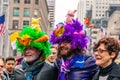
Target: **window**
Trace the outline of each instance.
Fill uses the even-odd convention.
[[[104,14],[102,14],[102,17],[104,17]]]
[[[13,16],[19,16],[20,11],[19,8],[13,8]]]
[[[38,15],[38,10],[34,10],[34,16],[37,17]]]
[[[13,20],[13,29],[18,29],[18,20]]]
[[[102,21],[102,27],[107,27],[108,23],[108,21]]]
[[[29,17],[30,15],[30,9],[28,8],[24,8],[24,17]]]
[[[39,0],[35,0],[35,4],[39,4]]]
[[[25,5],[26,4],[30,4],[30,0],[24,0]]]
[[[14,0],[14,3],[20,3],[20,0]]]
[[[93,31],[93,34],[97,34],[97,31]]]
[[[29,25],[29,21],[25,20],[24,22],[23,20],[23,26]]]

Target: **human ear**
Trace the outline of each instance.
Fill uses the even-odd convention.
[[[115,51],[114,53],[113,51],[110,55],[112,60],[113,59],[114,59],[116,55]]]

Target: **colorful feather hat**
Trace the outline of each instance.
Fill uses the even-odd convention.
[[[87,48],[87,44],[90,38],[87,36],[86,32],[83,28],[83,25],[77,20],[79,19],[74,19],[74,13],[77,11],[69,11],[67,15],[67,17],[64,23],[60,23],[56,25],[56,29],[54,30],[53,31],[51,36],[50,41],[52,44],[59,44],[63,41],[67,41],[65,40],[70,41],[71,41],[71,45],[73,45],[70,47],[75,48],[76,46],[81,49],[86,49]]]
[[[41,18],[33,19],[32,17],[32,24],[30,27],[29,25],[24,27],[20,33],[19,36],[16,41],[16,47],[19,52],[23,53],[25,49],[26,48],[30,46],[30,47],[34,47],[38,48],[38,49],[43,51],[44,55],[47,56],[51,53],[50,48],[50,42],[48,40],[48,35],[46,35],[46,33],[42,31],[41,30],[39,24],[39,20],[40,22]]]

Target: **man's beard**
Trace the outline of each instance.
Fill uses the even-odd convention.
[[[31,65],[35,62],[37,61],[42,57],[43,53],[40,53],[41,54],[38,53],[36,53],[40,55],[37,56],[33,59],[29,60],[31,61],[27,61],[27,64]],[[24,59],[26,62],[25,58]]]
[[[61,57],[66,58],[70,57],[72,54],[72,53],[73,52],[69,51],[65,54],[61,54]]]
[[[31,58],[27,59],[29,58],[24,58],[24,60],[25,60],[27,64],[31,65],[32,64],[40,58],[38,57],[34,58]]]
[[[58,50],[58,56],[65,58],[69,57],[73,54],[73,50],[71,49],[70,49],[65,53],[67,54],[62,54],[61,52],[61,48],[62,48],[64,47],[59,47]]]
[[[61,48],[65,48],[63,47],[59,47],[58,50],[58,57],[62,57],[66,58],[70,57],[74,54],[79,54],[83,53],[83,50],[78,48],[76,48],[72,49],[72,48],[67,51],[66,54],[61,54]],[[66,47],[66,49],[67,49],[67,48]]]

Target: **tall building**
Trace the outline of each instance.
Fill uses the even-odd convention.
[[[119,5],[120,4],[120,0],[80,0],[79,2],[78,9],[79,13],[78,11],[78,17],[80,21],[84,24],[83,22],[85,17],[88,17],[89,18],[91,23],[94,25],[94,29],[88,30],[90,29],[87,29],[89,33],[88,32],[89,36],[92,38],[92,42],[91,40],[89,47],[90,46],[95,42],[99,40],[102,36],[102,35],[106,35],[106,30],[103,28],[107,28],[108,24],[109,12],[109,8],[112,3],[113,6],[113,3],[115,7],[115,5]],[[91,50],[90,51],[91,53]]]
[[[77,7],[77,15],[79,20],[81,21],[81,23],[84,23],[84,19],[85,17],[88,17],[88,13],[90,15],[91,13],[90,12],[92,10],[92,3],[93,3],[93,0],[79,0],[78,7]],[[90,14],[89,13],[90,13]]]
[[[77,11],[78,9],[78,14],[77,15],[79,19],[83,24],[84,22],[84,18],[86,17],[90,17],[88,18],[93,19],[91,21],[94,19],[109,18],[109,9],[111,5],[117,6],[120,5],[120,0],[79,0],[78,8]]]
[[[110,4],[110,6],[108,12],[109,16],[110,16],[116,11],[120,11],[120,4]]]
[[[32,17],[39,18],[37,17],[41,17],[42,20],[41,20],[40,24],[41,28],[43,31],[47,31],[47,27],[49,26],[48,15],[48,9],[46,0],[10,0],[10,5],[9,14],[10,12],[9,19],[9,30],[11,31],[20,30],[22,29],[24,25],[30,25]]]
[[[109,17],[107,13],[109,13],[107,11],[109,10],[110,4],[120,4],[120,0],[93,0],[93,9],[91,10],[93,10],[92,14],[92,18],[95,19],[99,19],[105,17]]]
[[[105,32],[104,30],[104,33],[107,33],[107,27],[109,26],[108,23],[109,25],[108,21],[110,18],[110,14],[112,14],[113,10],[111,10],[115,8],[112,6],[116,6],[120,5],[120,0],[93,0],[92,15],[92,22],[96,22],[92,24],[96,25],[94,26],[96,27],[100,29],[100,30],[104,28]],[[96,36],[97,38],[101,38],[103,36]],[[113,28],[112,30],[114,31]],[[103,33],[102,31],[101,33]]]
[[[48,30],[49,34],[50,34],[54,27],[55,17],[55,1],[57,0],[47,0],[48,9],[49,13],[49,17],[48,18],[50,19],[48,19],[50,23],[50,26]]]
[[[49,11],[48,10],[47,1],[45,0],[3,0],[8,2],[8,8],[4,10],[6,11],[5,12],[8,14],[10,14],[6,16],[7,23],[5,24],[7,28],[8,32],[9,33],[4,36],[8,35],[8,36],[12,33],[16,31],[20,31],[25,25],[31,25],[31,19],[33,18],[37,18],[41,17],[40,28],[41,26],[42,31],[44,31],[48,33],[48,27],[50,27],[50,24],[48,18]],[[3,43],[3,47],[2,51],[3,49],[2,53],[5,57],[8,56],[16,56],[16,50],[13,50],[9,41],[9,37],[7,38],[5,38],[4,41],[6,43]],[[3,54],[8,54],[6,55]],[[5,3],[4,5],[6,5]],[[9,46],[8,44],[9,42]]]

